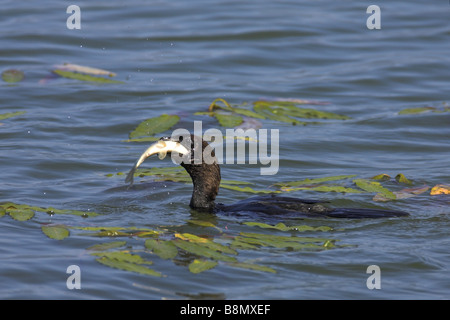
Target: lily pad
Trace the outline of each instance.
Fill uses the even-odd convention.
[[[363,191],[357,189],[340,186],[330,186],[325,185],[321,186],[317,186],[299,187],[283,187],[281,190],[284,192],[288,192],[304,190],[322,192],[328,192],[349,193],[362,193]]]
[[[77,73],[79,72],[66,71],[58,69],[56,69],[52,71],[58,75],[65,78],[73,79],[83,81],[102,83],[116,84],[120,84],[124,83],[124,82],[101,77],[92,76],[87,74]]]
[[[217,113],[214,114],[214,115],[219,122],[221,126],[231,128],[238,126],[243,122],[243,118],[241,116],[233,115],[228,115]]]
[[[15,112],[0,114],[0,120],[4,120],[9,118],[21,115],[27,113],[24,111],[17,111],[19,112]]]
[[[371,181],[364,179],[357,179],[353,180],[356,185],[362,189],[368,192],[375,192],[381,194],[384,198],[391,199],[396,199],[396,197],[394,193],[384,187],[378,182]]]
[[[204,227],[209,227],[214,228],[220,232],[222,232],[222,230],[218,227],[212,223],[208,221],[197,220],[195,219],[191,219],[187,221],[187,222],[192,224]]]
[[[149,265],[153,264],[153,262],[148,260],[143,259],[140,255],[131,254],[125,251],[115,251],[113,252],[101,252],[91,253],[91,255],[109,258],[110,259],[114,259],[119,261],[123,261],[138,264],[145,264]]]
[[[145,247],[150,250],[161,258],[164,259],[172,259],[176,257],[178,253],[177,247],[169,240],[168,241],[149,239],[145,241]]]
[[[177,239],[172,242],[179,248],[185,251],[193,254],[210,258],[214,260],[227,261],[232,261],[230,262],[236,261],[236,258],[223,254],[215,250],[206,247],[198,243],[194,243],[190,241],[188,241]]]
[[[189,267],[189,271],[196,274],[197,273],[203,272],[207,270],[209,270],[217,266],[218,262],[209,260],[197,259],[196,259],[190,263],[188,269]]]
[[[139,137],[146,136],[152,136],[159,133],[166,131],[173,127],[180,119],[178,115],[173,115],[163,114],[163,115],[156,117],[148,119],[142,122],[129,134],[129,138],[132,139]]]
[[[187,233],[182,233],[184,234],[175,234],[175,237],[192,242],[199,244],[209,249],[235,255],[237,255],[236,251],[226,246],[212,241],[208,239],[191,234]]]
[[[100,263],[110,267],[126,271],[129,271],[151,276],[162,277],[162,274],[159,272],[149,268],[144,265],[131,262],[123,260],[119,260],[105,256],[95,259]]]
[[[357,175],[341,175],[337,176],[333,176],[320,178],[311,179],[307,178],[303,180],[294,181],[286,182],[282,182],[275,184],[275,185],[283,187],[293,187],[303,185],[308,185],[321,183],[331,181],[341,180],[355,177]]]
[[[8,212],[10,216],[14,219],[18,221],[25,221],[30,219],[34,217],[34,212],[33,210],[23,209],[18,209],[14,210],[9,210]]]
[[[254,107],[255,112],[269,119],[282,122],[290,123],[294,125],[306,125],[307,123],[290,117],[286,115],[285,114],[283,109],[281,108],[276,108],[263,104],[255,104]]]
[[[377,175],[371,178],[371,179],[375,180],[379,180],[383,181],[390,180],[391,177],[387,174],[381,174]]]
[[[307,225],[287,226],[283,223],[279,223],[275,225],[270,225],[265,223],[255,222],[246,222],[243,224],[250,226],[256,226],[262,228],[270,229],[274,229],[282,231],[296,231],[300,232],[311,231],[329,231],[334,230],[330,227],[324,226],[315,227],[312,227]]]
[[[66,227],[62,226],[42,226],[41,231],[48,237],[52,239],[58,240],[62,240],[68,237],[70,233],[69,234],[69,230]]]
[[[432,111],[436,110],[436,108],[432,107],[418,107],[414,108],[407,108],[400,111],[399,112],[398,114],[401,115],[411,114],[415,114]]]
[[[22,81],[24,78],[24,74],[22,71],[14,69],[10,69],[2,72],[2,77],[3,81],[10,83],[14,83]]]
[[[106,243],[98,244],[88,247],[87,250],[96,251],[105,251],[111,249],[117,248],[126,245],[126,241],[113,241],[115,242],[110,242]]]
[[[253,270],[258,271],[273,273],[277,273],[275,269],[265,266],[263,266],[251,263],[234,262],[232,263],[227,263],[228,265],[236,268],[240,268]]]
[[[220,184],[220,187],[237,191],[242,192],[257,194],[261,193],[264,194],[276,193],[280,193],[280,191],[266,190],[256,190],[250,187],[239,187],[234,185]]]
[[[409,185],[412,185],[413,184],[411,180],[407,179],[404,175],[404,174],[399,173],[401,174],[398,174],[395,178],[397,182]]]

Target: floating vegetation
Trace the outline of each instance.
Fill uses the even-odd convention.
[[[439,108],[431,106],[420,107],[408,108],[403,109],[398,112],[399,115],[407,115],[420,114],[428,112],[441,113],[446,112],[450,112],[450,106],[449,106],[445,103],[443,103],[443,108]]]
[[[180,120],[179,116],[175,115],[170,115],[164,114],[160,116],[148,119],[140,123],[129,135],[129,139],[133,141],[140,141],[135,139],[137,138],[153,136],[156,134],[167,131],[175,125]],[[160,138],[155,138],[156,140]],[[143,141],[148,141],[147,139]]]
[[[375,181],[371,181],[364,179],[356,179],[352,181],[359,187],[363,190],[368,192],[371,193],[376,193],[381,194],[384,198],[391,199],[396,199],[395,193],[394,195],[393,192],[382,186],[380,182]]]
[[[76,72],[60,70],[61,69],[56,69],[52,72],[62,77],[72,79],[83,81],[87,81],[101,83],[114,83],[118,84],[123,83],[122,81],[114,80],[106,78],[93,76]]]
[[[312,179],[308,178],[300,180],[281,182],[272,185],[277,189],[255,189],[251,187],[253,184],[245,181],[231,180],[221,180],[220,187],[226,189],[253,194],[260,194],[283,193],[299,191],[327,192],[356,194],[369,193],[376,193],[372,200],[381,202],[410,198],[428,191],[430,187],[426,186],[419,186],[413,187],[414,182],[401,173],[392,178],[387,174],[383,173],[369,178],[350,179],[357,177],[357,175],[342,175],[325,177]],[[191,184],[192,182],[187,172],[181,167],[164,167],[160,168],[140,169],[136,170],[135,177],[153,177],[153,181],[170,181]],[[406,185],[412,187],[394,191],[392,191],[381,183],[391,184],[395,180],[397,185]],[[445,186],[440,188],[436,186],[432,194],[445,194]],[[108,177],[118,176],[122,176],[126,173],[120,172],[114,174],[107,174]],[[339,180],[341,184],[336,184]]]
[[[449,185],[439,184],[435,186],[431,189],[431,190],[430,194],[433,195],[445,194],[446,195],[450,194],[450,187]]]
[[[24,74],[22,71],[14,69],[10,69],[2,72],[2,80],[9,83],[14,83],[22,81],[24,78]]]
[[[190,263],[188,269],[189,267],[189,271],[193,273],[198,273],[214,268],[216,265],[217,267],[218,262],[209,260],[197,259],[196,259]]]
[[[159,272],[147,267],[147,265],[152,265],[153,262],[142,258],[138,255],[131,254],[127,252],[119,251],[117,252],[111,252],[91,253],[91,255],[98,256],[100,257],[95,260],[102,264],[110,267],[126,271],[129,271],[151,276],[162,277],[162,274]]]
[[[274,101],[256,101],[251,104],[244,103],[240,105],[233,106],[224,99],[220,98],[214,100],[209,106],[207,111],[198,111],[193,115],[214,117],[222,127],[229,128],[244,128],[246,129],[263,126],[260,121],[268,119],[298,125],[312,124],[318,122],[306,122],[296,118],[326,120],[345,120],[350,119],[350,117],[329,112],[321,111],[310,108],[301,108],[296,105],[305,103],[316,104],[312,101],[302,100]],[[144,120],[130,133],[127,142],[145,142],[154,141],[158,139],[155,135],[162,133],[170,129],[179,122],[180,118],[176,115],[172,115],[162,114],[162,115]],[[253,106],[253,110],[248,108]]]
[[[109,78],[116,76],[116,74],[112,72],[106,70],[85,66],[78,65],[74,64],[66,63],[62,65],[57,65],[51,72],[61,77],[83,81],[100,83],[117,84],[121,84],[125,82],[121,81],[115,80]],[[47,79],[43,79],[40,83],[44,83]]]
[[[0,114],[0,120],[4,120],[10,118],[22,115],[26,113],[25,111],[18,111],[16,112],[12,112],[8,113]]]
[[[0,203],[0,210],[9,215],[15,220],[24,221],[33,218],[35,212],[41,212],[46,213],[51,215],[56,214],[64,214],[75,215],[83,217],[91,217],[99,215],[95,212],[72,210],[64,210],[52,208],[53,207],[45,208],[40,207],[21,204],[17,204],[10,202]]]
[[[62,240],[68,237],[70,233],[68,229],[64,226],[42,226],[42,232],[50,238],[53,239],[58,240]]]
[[[338,176],[333,176],[320,178],[312,179],[307,178],[302,180],[286,182],[280,182],[275,185],[283,188],[286,187],[296,187],[302,185],[309,185],[318,184],[324,182],[340,180],[356,177],[356,175],[340,175]]]
[[[307,122],[299,119],[316,119],[345,120],[350,119],[350,117],[329,112],[321,111],[310,108],[301,108],[297,106],[298,104],[313,103],[312,101],[302,100],[280,100],[270,101],[268,100],[252,102],[253,110],[247,109],[248,105],[244,104],[233,106],[223,99],[219,98],[213,101],[208,108],[208,112],[199,112],[195,115],[207,115],[215,117],[221,126],[226,127],[236,127],[240,125],[244,122],[243,116],[250,118],[263,119],[268,119],[288,123],[295,125],[304,125],[318,122]],[[219,103],[223,104],[222,107]]]
[[[308,236],[304,237],[293,236],[291,232],[307,232],[311,233],[333,231],[331,227],[323,226],[315,227],[304,225],[291,226],[281,223],[273,225],[257,222],[245,222],[246,227],[267,229],[270,233],[246,232],[234,233],[227,228],[226,232],[210,221],[196,220],[188,220],[187,222],[202,227],[211,227],[215,234],[199,235],[186,232],[179,232],[180,226],[166,226],[155,229],[135,227],[94,226],[46,225],[41,226],[41,230],[48,238],[61,241],[69,237],[91,237],[96,240],[98,237],[112,239],[120,236],[128,239],[95,243],[86,249],[86,253],[94,257],[96,261],[103,265],[121,270],[159,277],[165,276],[158,268],[159,260],[171,260],[177,265],[186,266],[189,271],[195,274],[207,271],[221,265],[237,268],[242,268],[259,272],[277,273],[276,270],[268,266],[246,261],[240,261],[240,250],[258,250],[317,251],[345,247],[336,245],[339,240],[329,238]],[[0,216],[11,213],[12,208],[0,207]],[[141,236],[142,232],[148,235],[144,241]],[[270,230],[277,233],[271,235]]]
[[[176,246],[171,241],[167,241],[151,239],[147,239],[145,242],[145,247],[158,256],[163,259],[171,259],[175,258],[178,254],[178,250]]]
[[[244,222],[245,225],[251,226],[255,226],[266,229],[274,229],[282,231],[296,231],[300,232],[313,231],[320,231],[324,232],[326,231],[330,231],[334,230],[330,227],[326,226],[313,227],[306,225],[291,226],[287,226],[283,223],[279,223],[275,225],[270,225],[265,223],[257,222]]]

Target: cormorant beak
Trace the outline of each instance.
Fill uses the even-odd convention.
[[[139,166],[149,157],[157,153],[160,160],[164,159],[168,153],[175,152],[185,155],[191,152],[178,141],[174,141],[169,137],[163,137],[153,144],[142,154],[128,174],[125,180],[126,183],[130,183],[130,187],[133,183],[134,173]]]

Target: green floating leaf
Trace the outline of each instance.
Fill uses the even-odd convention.
[[[22,71],[14,69],[10,69],[2,72],[2,77],[3,81],[10,83],[13,83],[22,81],[24,78],[24,74]]]
[[[327,119],[342,120],[346,120],[351,119],[350,117],[330,112],[315,110],[317,109],[305,108],[301,108],[292,103],[287,102],[283,103],[277,102],[273,102],[268,104],[273,107],[278,106],[284,110],[284,114],[291,116],[308,119]]]
[[[196,274],[204,271],[209,270],[217,266],[218,262],[214,261],[206,260],[202,260],[196,259],[190,263],[189,266],[189,271],[192,273]]]
[[[169,240],[168,241],[149,239],[145,241],[145,247],[161,258],[164,259],[172,259],[176,257],[178,253],[177,247]]]
[[[27,113],[24,111],[17,111],[19,112],[15,112],[0,114],[0,120],[4,120],[9,118],[21,115]]]
[[[93,82],[102,83],[111,83],[120,84],[124,83],[124,82],[101,77],[97,77],[89,75],[76,72],[60,70],[61,69],[56,69],[52,71],[58,75],[65,78],[76,79],[76,80]]]
[[[176,115],[172,115],[164,114],[157,117],[150,118],[142,122],[129,134],[129,138],[132,139],[139,137],[146,136],[152,136],[159,133],[166,131],[173,127],[181,119]]]
[[[346,187],[338,186],[318,186],[314,187],[306,187],[282,188],[282,191],[287,192],[303,190],[315,191],[320,192],[328,192],[349,193],[362,193],[362,191],[360,190],[355,189]]]
[[[344,120],[351,119],[350,117],[330,112],[322,111],[310,108],[303,108],[297,107],[295,101],[257,101],[253,103],[254,105],[254,109],[257,113],[262,115],[270,119],[289,123],[305,125],[307,122],[300,121],[291,117],[307,119],[323,119]],[[300,101],[304,103],[306,101]]]
[[[230,111],[234,113],[243,115],[248,117],[261,119],[265,119],[266,118],[262,115],[247,109],[235,107],[232,107],[226,100],[219,98],[213,101],[209,107],[209,112],[207,113],[202,113],[205,114],[214,115],[216,114],[212,112],[215,107],[225,110]],[[222,102],[225,106],[226,107],[222,107],[216,104],[218,102]]]
[[[202,256],[213,259],[214,260],[227,261],[231,262],[236,261],[236,258],[223,254],[215,250],[210,249],[204,246],[197,243],[194,243],[190,241],[180,240],[178,239],[173,241],[173,242],[178,248],[196,255]]]
[[[102,264],[103,264],[110,267],[122,270],[129,271],[151,276],[162,277],[162,274],[159,272],[149,268],[143,265],[127,261],[113,259],[105,256],[97,259],[95,260]]]
[[[283,109],[281,108],[274,108],[270,106],[263,104],[255,104],[254,107],[255,112],[269,119],[282,122],[290,123],[296,125],[304,125],[308,123],[301,121],[298,120],[285,115]]]
[[[239,236],[238,238],[234,238],[231,244],[230,243],[230,247],[234,249],[249,250],[255,250],[259,248],[260,247],[256,244],[251,244],[245,241],[243,241],[239,240]],[[240,238],[242,238],[241,236]]]
[[[232,263],[228,263],[226,264],[232,267],[247,269],[258,271],[273,273],[277,273],[275,269],[266,266],[256,265],[258,264],[246,263],[238,262],[234,262]]]
[[[378,182],[369,181],[365,179],[355,179],[354,182],[358,187],[368,192],[373,192],[380,193],[384,198],[391,199],[396,199],[396,197],[394,193],[384,187]]]
[[[208,221],[205,221],[192,219],[187,221],[189,223],[204,227],[211,227],[216,229],[221,232],[223,231],[212,223]]]
[[[143,138],[138,138],[123,140],[125,142],[154,142],[160,139],[159,137],[141,137]]]
[[[0,217],[4,216],[6,214],[6,210],[2,207],[0,207]]]
[[[437,109],[433,107],[418,107],[416,108],[407,108],[400,111],[399,112],[398,114],[400,115],[411,114],[416,114],[431,111],[433,111]]]
[[[325,238],[307,237],[285,236],[273,235],[269,234],[255,233],[241,232],[240,235],[247,238],[251,238],[255,239],[272,241],[291,242],[324,242],[329,240],[331,239]]]
[[[219,122],[221,126],[231,128],[235,127],[239,125],[243,122],[243,120],[241,116],[233,115],[228,115],[217,113],[214,114],[214,115]]]
[[[399,173],[395,178],[397,182],[409,185],[412,185],[413,184],[411,180],[407,179],[404,175],[405,174]]]
[[[377,175],[371,178],[371,179],[375,180],[379,180],[384,181],[390,180],[390,176],[387,174],[381,174]]]
[[[249,185],[253,183],[243,181],[233,180],[227,180],[223,179],[222,181],[221,179],[221,183],[225,184],[226,185]]]
[[[222,184],[219,187],[229,189],[241,192],[252,193],[257,193],[255,194],[261,193],[265,194],[274,193],[280,193],[280,191],[264,190],[256,190],[249,187],[240,187],[232,185]]]
[[[87,250],[96,251],[104,251],[115,248],[121,247],[125,245],[126,245],[126,241],[113,241],[115,242],[110,242],[106,243],[98,244],[88,247]]]
[[[331,181],[341,180],[355,177],[357,175],[340,175],[338,176],[334,176],[319,178],[311,179],[307,178],[303,180],[294,181],[277,183],[276,185],[278,186],[285,187],[294,187],[302,185],[306,185],[315,184]]]
[[[265,116],[252,111],[247,109],[241,108],[233,107],[233,112],[239,114],[252,118],[265,119]]]
[[[129,237],[132,235],[129,233],[125,233],[127,232],[109,230],[106,230],[95,233],[87,234],[88,235],[96,237]]]
[[[62,240],[69,236],[69,231],[66,227],[60,226],[42,226],[41,231],[48,237],[52,239],[58,240]]]
[[[305,225],[291,226],[287,226],[283,223],[279,223],[275,225],[271,225],[263,223],[257,222],[244,222],[245,225],[252,226],[256,226],[262,228],[274,229],[282,231],[297,231],[301,232],[310,231],[327,231],[334,230],[330,227],[325,226],[313,227]]]
[[[57,209],[50,207],[48,208],[40,208],[40,210],[38,210],[39,208],[36,209],[36,211],[44,211],[49,214],[66,214],[75,215],[83,217],[92,217],[97,216],[100,214],[93,212],[88,211],[84,211],[65,209]],[[37,207],[32,207],[35,208]]]
[[[286,110],[285,108],[285,114],[292,116],[309,119],[328,119],[341,120],[345,120],[352,119],[349,117],[344,115],[336,114],[331,112],[319,111],[314,109],[304,108],[295,107],[295,109],[292,107]]]
[[[10,202],[6,203],[0,204],[0,207],[2,207],[6,209],[9,208],[20,210],[30,210],[36,212],[42,212],[50,214],[70,214],[85,217],[97,216],[98,214],[94,212],[85,211],[71,210],[64,210],[52,208],[53,207],[45,208],[40,207],[21,204],[17,204]]]
[[[265,234],[253,233],[248,233],[242,232],[239,236],[235,238],[234,246],[243,247],[242,244],[249,244],[253,246],[273,247],[278,248],[282,248],[290,250],[323,250],[327,248],[325,244],[328,246],[329,241],[337,241],[333,239],[319,238],[310,237],[278,236]],[[323,244],[316,244],[321,243]]]
[[[123,251],[117,251],[113,252],[99,252],[91,253],[91,255],[103,257],[105,257],[109,259],[114,259],[119,261],[123,261],[136,264],[145,264],[149,265],[153,264],[153,262],[148,260],[143,259],[141,256],[133,254]]]
[[[191,234],[187,233],[182,233],[184,234],[175,234],[175,237],[192,242],[196,243],[206,248],[217,251],[221,251],[221,252],[230,254],[237,255],[236,251],[226,246],[212,241],[208,239]]]
[[[26,208],[15,208],[11,207],[6,209],[6,213],[8,213],[14,220],[21,221],[25,221],[29,220],[34,217],[34,211]]]

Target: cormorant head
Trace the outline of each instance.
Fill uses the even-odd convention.
[[[130,186],[133,182],[134,174],[137,168],[149,157],[157,153],[160,160],[164,159],[167,154],[171,154],[172,152],[176,152],[182,155],[183,158],[190,154],[190,150],[181,144],[181,140],[175,140],[169,137],[163,137],[146,149],[146,151],[142,154],[128,174],[125,180],[126,183],[130,183]]]
[[[187,135],[174,138],[170,137],[163,137],[153,144],[142,154],[128,174],[126,178],[125,182],[132,184],[135,171],[148,157],[157,154],[160,159],[164,159],[168,153],[172,154],[172,160],[182,166],[189,174],[193,182],[194,188],[190,204],[191,207],[198,210],[213,211],[215,206],[214,201],[218,193],[221,178],[219,166],[212,147],[200,137],[192,135]]]

